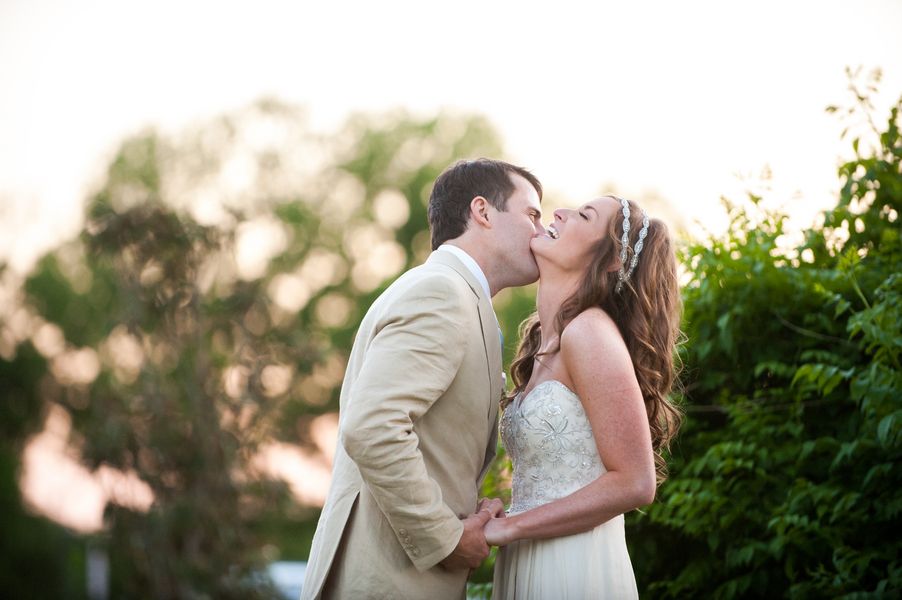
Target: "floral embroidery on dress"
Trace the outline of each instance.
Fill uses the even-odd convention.
[[[563,384],[553,379],[539,384],[526,396],[520,394],[506,409],[501,419],[501,435],[503,444],[513,463],[512,501],[508,514],[519,513],[568,495],[590,483],[606,471],[597,450],[592,431],[578,396]]]

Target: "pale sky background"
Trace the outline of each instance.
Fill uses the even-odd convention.
[[[902,8],[900,0],[740,2],[445,2],[300,2],[126,1],[0,0],[0,256],[23,270],[37,253],[78,232],[84,198],[122,138],[152,124],[168,132],[268,96],[307,106],[314,126],[326,132],[338,126],[350,111],[376,111],[401,107],[426,116],[442,108],[485,114],[501,132],[509,158],[533,170],[551,190],[573,205],[590,199],[610,183],[627,196],[654,192],[677,208],[687,221],[699,220],[715,230],[723,224],[719,196],[741,197],[738,176],[757,176],[767,165],[773,173],[773,200],[789,209],[796,227],[809,226],[816,212],[835,202],[837,158],[850,152],[838,136],[843,125],[823,111],[827,104],[847,103],[845,65],[883,69],[878,124],[902,91]]]

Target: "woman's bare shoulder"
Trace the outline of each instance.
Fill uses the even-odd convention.
[[[587,367],[596,370],[600,368],[617,370],[624,369],[631,370],[631,362],[625,342],[616,324],[610,315],[600,308],[590,308],[577,315],[565,328],[561,338],[561,353],[568,370],[580,370]],[[598,358],[604,359],[600,364]]]
[[[623,341],[618,328],[610,315],[601,308],[593,307],[583,311],[567,324],[561,336],[561,345],[581,345],[587,343],[597,343],[602,340],[610,342]]]

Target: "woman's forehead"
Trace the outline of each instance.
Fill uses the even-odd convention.
[[[587,203],[588,205],[593,207],[598,212],[599,216],[603,222],[607,223],[614,215],[618,213],[621,208],[621,204],[619,200],[612,196],[603,196]]]

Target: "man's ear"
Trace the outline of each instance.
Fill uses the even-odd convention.
[[[470,216],[478,226],[489,228],[491,228],[491,224],[489,221],[489,214],[491,205],[487,199],[482,196],[476,196],[471,200],[470,207]]]

